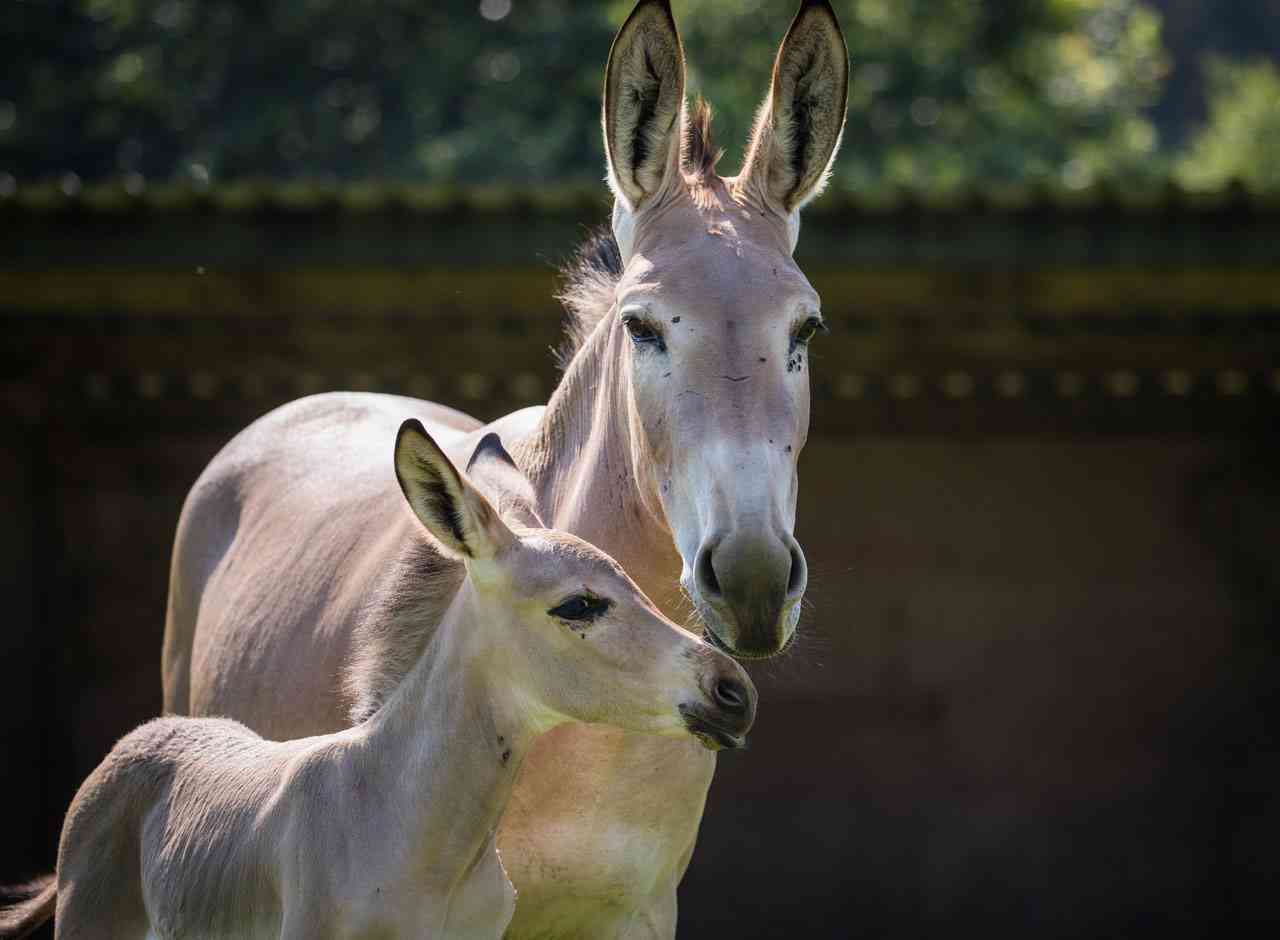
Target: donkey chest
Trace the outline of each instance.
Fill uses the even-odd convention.
[[[525,763],[500,828],[498,841],[503,863],[517,891],[516,912],[507,936],[513,938],[552,936],[617,936],[636,918],[655,905],[662,907],[671,899],[690,856],[715,765],[714,757],[695,743],[627,733],[594,725],[567,725],[541,738]]]
[[[445,934],[450,937],[467,938],[500,938],[510,922],[516,906],[516,892],[500,860],[493,838],[490,838],[485,851],[481,853],[478,862],[464,877],[454,890],[448,902]]]

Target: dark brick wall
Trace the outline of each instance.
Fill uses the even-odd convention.
[[[813,569],[803,640],[788,658],[755,667],[763,702],[752,751],[723,758],[681,902],[683,935],[706,937],[998,934],[1147,936],[1179,926],[1272,920],[1280,754],[1268,707],[1280,684],[1274,639],[1280,626],[1280,458],[1274,436],[1280,413],[1280,274],[1274,213],[1175,218],[978,212],[916,217],[903,209],[886,217],[824,215],[806,230],[833,334],[814,350],[813,434],[802,460],[798,530]],[[437,220],[396,213],[369,219],[193,216],[100,219],[71,213],[28,220],[23,251],[0,259],[0,632],[0,782],[9,798],[0,829],[0,884],[49,868],[69,797],[117,737],[159,709],[159,658],[170,543],[181,500],[203,466],[235,431],[277,403],[329,387],[380,389],[437,398],[486,418],[546,397],[556,377],[546,351],[558,334],[551,270],[531,260],[567,252],[573,225],[518,219],[483,257],[484,220],[466,223],[450,264],[429,264]]]

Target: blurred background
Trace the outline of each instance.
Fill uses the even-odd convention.
[[[722,758],[692,866],[681,890],[681,937],[1032,932],[1037,936],[1144,935],[1276,919],[1280,762],[1275,712],[1280,590],[1280,2],[1273,0],[837,0],[853,62],[849,122],[831,191],[807,211],[798,252],[834,330],[814,351],[812,436],[802,459],[798,533],[813,567],[803,642],[784,660],[752,667],[764,700],[751,752]],[[293,397],[333,388],[387,390],[444,401],[486,419],[547,398],[557,378],[548,350],[559,336],[555,265],[608,210],[598,120],[604,58],[630,3],[553,0],[8,0],[0,35],[0,589],[8,602],[0,639],[0,783],[10,796],[0,830],[0,884],[51,868],[62,815],[78,784],[119,735],[160,709],[159,663],[169,547],[185,490],[220,446],[255,416]],[[695,91],[711,99],[732,173],[793,0],[675,0]]]

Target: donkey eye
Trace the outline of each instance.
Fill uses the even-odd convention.
[[[822,318],[812,315],[801,324],[794,335],[793,340],[793,345],[806,345],[819,333],[826,334],[829,330]]]
[[[634,342],[638,344],[652,345],[661,350],[665,350],[665,345],[662,336],[654,326],[638,314],[624,314],[622,318],[623,324]]]
[[[612,602],[606,599],[584,594],[579,594],[568,597],[555,607],[548,611],[549,615],[558,619],[574,622],[591,622],[603,615],[611,607]]]

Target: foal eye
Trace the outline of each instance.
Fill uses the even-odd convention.
[[[585,594],[580,594],[568,597],[558,605],[548,611],[549,615],[558,619],[575,622],[591,622],[603,615],[611,606],[611,601]]]
[[[826,333],[830,331],[821,317],[811,316],[801,324],[794,335],[793,340],[793,345],[806,345],[819,333]]]
[[[650,344],[661,350],[665,350],[665,344],[661,334],[648,321],[638,314],[624,314],[622,318],[623,324],[634,342],[638,344]]]

